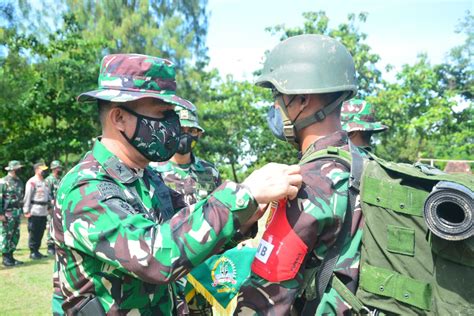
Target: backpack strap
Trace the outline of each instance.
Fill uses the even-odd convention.
[[[346,166],[349,159],[350,163],[350,175],[349,182],[348,203],[342,227],[334,244],[327,252],[319,267],[314,281],[315,281],[317,291],[315,299],[307,301],[302,311],[302,315],[314,315],[324,293],[333,275],[333,271],[341,253],[344,245],[344,237],[350,232],[352,223],[352,214],[355,208],[356,198],[359,193],[363,164],[363,158],[358,152],[356,146],[349,142],[350,153],[338,149],[335,153],[333,148],[329,147],[325,151],[330,155],[317,154],[323,151],[315,152],[301,159],[305,163],[317,159],[335,156],[344,161]],[[342,286],[347,289],[341,281]]]

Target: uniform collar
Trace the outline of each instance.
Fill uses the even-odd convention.
[[[341,130],[325,136],[317,140],[307,148],[304,154],[305,154],[310,151],[314,152],[322,150],[330,146],[335,147],[340,147],[347,146],[348,144],[348,136],[346,132]]]
[[[92,151],[94,157],[104,169],[108,175],[122,183],[131,183],[135,181],[139,176],[135,170],[135,172],[130,168],[125,165],[117,156],[112,153],[100,142],[100,137],[95,142]],[[143,169],[142,172],[143,175]]]

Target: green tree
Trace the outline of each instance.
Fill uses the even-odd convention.
[[[73,13],[81,30],[83,38],[104,41],[104,54],[111,53],[136,53],[152,55],[170,59],[177,65],[179,89],[183,95],[198,95],[202,92],[198,85],[193,84],[190,80],[204,76],[203,71],[208,62],[207,49],[205,42],[208,27],[207,0],[143,0],[113,1],[77,0],[43,0],[37,1],[35,6],[31,1],[20,0],[20,5],[23,16],[23,29],[31,34],[44,32],[48,34],[60,27],[60,23],[55,23],[57,17],[67,13]]]
[[[6,30],[6,34],[1,43],[8,50],[8,54],[3,60],[0,70],[4,75],[0,83],[3,89],[0,108],[10,120],[2,121],[2,156],[6,161],[13,158],[31,162],[43,158],[49,161],[60,157],[67,161],[71,154],[79,154],[87,148],[92,138],[100,133],[95,119],[96,107],[77,103],[74,98],[81,92],[95,87],[98,70],[97,60],[100,56],[102,43],[83,39],[80,29],[73,15],[67,15],[63,17],[64,26],[49,36],[47,45],[42,44],[39,39],[32,35],[20,35],[13,29]]]

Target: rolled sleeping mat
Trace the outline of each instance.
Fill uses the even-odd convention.
[[[464,240],[474,235],[474,216],[473,212],[474,204],[474,192],[468,188],[457,183],[445,181],[441,181],[434,186],[432,191],[429,195],[425,202],[424,209],[424,215],[426,223],[431,232],[442,239],[453,241]]]

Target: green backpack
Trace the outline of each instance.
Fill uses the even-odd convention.
[[[426,165],[418,164],[413,165],[388,162],[368,152],[363,159],[355,153],[350,153],[331,147],[302,158],[301,163],[331,157],[351,165],[351,179],[359,190],[364,221],[360,268],[359,284],[355,297],[334,274],[329,281],[321,280],[321,270],[314,278],[316,286],[330,282],[332,287],[350,304],[355,314],[364,314],[369,312],[373,314],[434,315],[474,315],[474,177],[470,175],[451,175]],[[329,268],[325,267],[332,274],[333,265]]]

